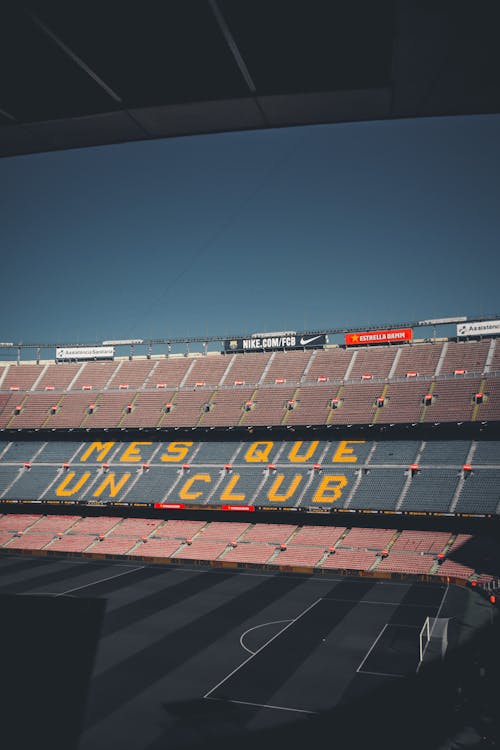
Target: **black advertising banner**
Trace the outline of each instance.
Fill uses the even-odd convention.
[[[231,352],[241,352],[307,349],[320,348],[328,344],[328,338],[327,334],[286,332],[280,333],[256,334],[248,338],[229,339],[224,341],[224,350],[226,353]]]

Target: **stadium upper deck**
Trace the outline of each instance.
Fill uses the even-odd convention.
[[[500,419],[500,346],[496,337],[477,340],[440,340],[350,348],[335,346],[312,349],[159,357],[128,358],[100,361],[29,363],[6,363],[0,366],[0,429],[83,429],[192,428],[339,425],[414,423],[493,422]]]

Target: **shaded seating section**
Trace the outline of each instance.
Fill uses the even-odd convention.
[[[9,442],[7,450],[3,454],[1,458],[2,462],[16,462],[21,463],[32,460],[44,450],[45,441],[18,440]],[[55,443],[60,452],[63,444],[60,442]]]
[[[225,465],[232,462],[233,458],[240,450],[243,444],[239,442],[219,441],[202,442],[196,450],[195,457],[196,465],[212,464],[221,468]]]
[[[9,491],[9,498],[17,500],[39,500],[44,494],[47,487],[57,478],[58,474],[61,470],[53,466],[34,465],[29,469],[21,469],[16,480]]]
[[[427,441],[423,450],[420,456],[419,462],[421,466],[435,465],[456,466],[462,466],[465,462],[471,445],[471,441],[459,440],[451,440],[449,441]]]
[[[411,479],[407,493],[401,505],[400,510],[420,510],[430,512],[448,512],[461,475],[457,469],[423,469],[414,475]]]
[[[451,341],[447,342],[447,348],[440,372],[441,375],[453,374],[458,369],[465,369],[466,372],[480,374],[484,372],[487,357],[490,345],[490,339],[484,339],[479,341]]]
[[[92,390],[99,390],[105,388],[118,366],[116,361],[106,361],[102,362],[85,362],[72,386],[72,390],[81,390],[86,387],[90,386]],[[65,365],[58,365],[62,367]]]
[[[500,464],[500,441],[496,440],[487,440],[483,441],[478,441],[474,452],[473,461],[474,466]]]
[[[209,493],[207,501],[214,504],[244,504],[248,505],[258,503],[264,499],[265,487],[257,496],[257,491],[263,480],[267,483],[269,481],[268,472],[262,467],[252,467],[244,466],[236,468],[229,472],[221,469],[219,477],[221,477],[220,483],[213,492]],[[217,480],[217,475],[212,469],[212,474],[214,485]]]
[[[248,352],[250,353],[229,355],[231,364],[231,368],[227,372],[223,382],[225,386],[237,385],[240,380],[242,385],[257,385],[259,382],[272,354],[268,352],[257,353],[255,352]]]
[[[436,342],[434,343],[420,343],[401,347],[401,352],[394,373],[394,377],[407,377],[408,373],[415,373],[419,376],[426,376],[431,377],[435,375],[437,365],[439,361],[442,350],[443,342]]]
[[[457,377],[452,379],[436,381],[433,393],[433,401],[431,405],[427,407],[423,420],[424,422],[469,421],[472,419],[473,410],[475,405],[473,399],[474,394],[478,392],[480,385],[480,379],[466,379]]]
[[[398,348],[388,344],[388,346],[368,347],[356,348],[356,356],[349,377],[353,379],[361,378],[365,374],[370,374],[374,377],[381,378],[387,378],[391,370]]]
[[[401,468],[397,469],[381,468],[369,468],[360,470],[362,473],[362,478],[349,503],[349,507],[355,509],[367,509],[388,510],[395,509],[406,480],[405,471]]]
[[[455,508],[455,512],[498,514],[500,511],[500,469],[491,469],[479,467],[475,469],[466,477]]]
[[[417,450],[421,442],[413,441],[398,441],[386,440],[384,441],[377,441],[375,445],[375,449],[370,456],[369,465],[391,465],[408,466],[415,461]]]

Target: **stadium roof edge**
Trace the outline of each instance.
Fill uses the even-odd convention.
[[[378,330],[384,330],[402,328],[409,328],[430,327],[465,322],[479,322],[489,320],[500,320],[500,313],[492,315],[463,316],[417,321],[410,321],[375,324],[370,322],[362,326],[314,329],[310,329],[303,333],[314,335],[319,334],[333,335]],[[254,334],[250,333],[240,334],[227,334],[216,336],[177,337],[141,339],[143,345],[159,345],[222,342],[232,339],[244,339],[251,338]],[[32,342],[28,343],[18,342],[0,342],[0,348],[7,349],[22,348],[26,349],[91,346],[99,346],[105,342]]]

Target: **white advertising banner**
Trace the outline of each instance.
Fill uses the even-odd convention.
[[[107,359],[114,359],[114,346],[94,346],[92,347],[56,347],[56,360],[60,361],[65,360],[84,360]]]
[[[491,320],[489,321],[484,321],[469,323],[461,323],[457,325],[457,337],[478,336],[500,334],[500,320]]]

